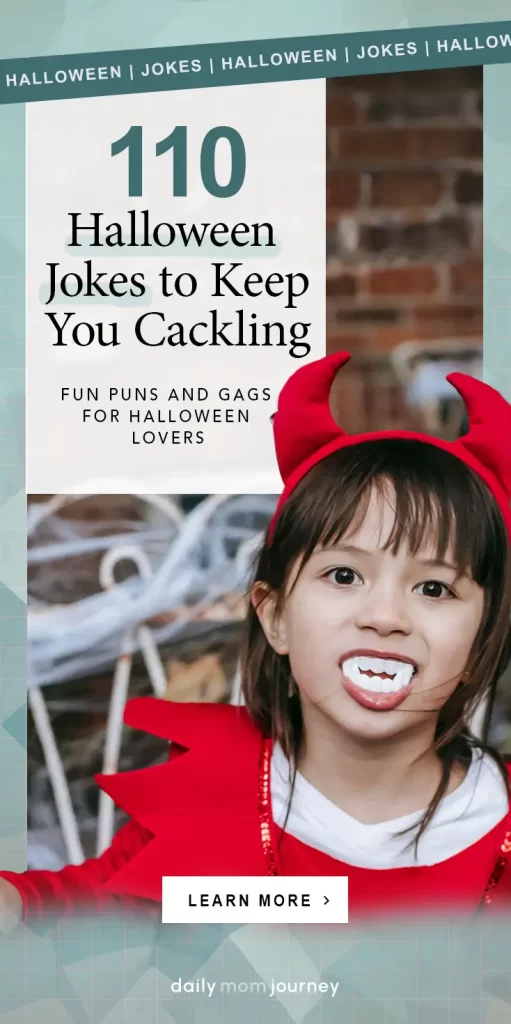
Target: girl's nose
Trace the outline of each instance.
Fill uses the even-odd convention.
[[[358,612],[356,624],[359,629],[366,630],[371,630],[382,636],[387,636],[393,633],[409,634],[412,628],[407,603],[407,596],[397,587],[388,586],[376,587],[365,595]]]

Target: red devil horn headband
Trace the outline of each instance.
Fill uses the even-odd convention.
[[[469,428],[466,436],[451,443],[423,434],[406,431],[383,431],[349,436],[336,423],[330,411],[330,392],[337,372],[351,357],[343,351],[301,367],[287,382],[281,392],[273,424],[277,461],[285,487],[276,511],[272,527],[284,503],[302,478],[319,462],[335,451],[367,441],[400,438],[420,441],[451,452],[480,476],[492,492],[511,535],[511,405],[495,390],[488,385],[462,373],[451,373],[447,378],[463,399],[467,409]]]

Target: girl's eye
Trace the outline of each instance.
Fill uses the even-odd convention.
[[[337,585],[353,585],[362,582],[361,577],[351,568],[343,566],[332,569],[326,574],[326,578]]]
[[[455,597],[454,593],[448,585],[438,580],[428,580],[418,585],[414,588],[414,592],[419,592],[423,596],[430,598],[437,599],[448,597]]]

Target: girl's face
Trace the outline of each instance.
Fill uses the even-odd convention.
[[[447,554],[445,564],[436,562],[434,545],[425,537],[423,549],[412,557],[404,543],[395,555],[384,547],[394,525],[393,501],[373,492],[363,524],[333,547],[316,550],[301,571],[292,573],[281,611],[277,614],[270,600],[261,606],[260,617],[268,639],[278,654],[288,654],[292,673],[300,693],[304,717],[311,708],[359,739],[384,739],[424,724],[433,730],[439,711],[460,683],[465,681],[465,668],[483,617],[484,591],[470,577],[459,577]]]

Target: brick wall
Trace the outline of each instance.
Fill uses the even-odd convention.
[[[327,82],[327,338],[329,352],[346,346],[367,364],[385,366],[388,351],[403,341],[465,336],[482,339],[482,68],[467,68],[368,76]]]

